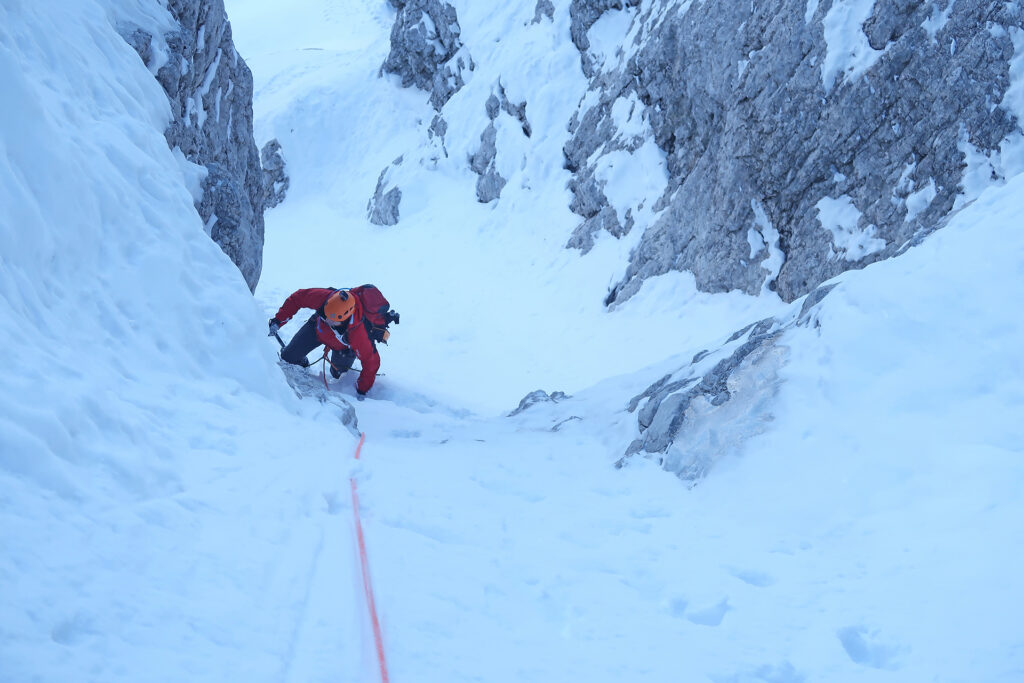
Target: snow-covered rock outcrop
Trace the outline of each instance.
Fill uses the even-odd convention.
[[[637,454],[654,459],[667,470],[690,482],[703,478],[722,455],[741,452],[745,441],[765,431],[773,418],[774,398],[781,384],[780,371],[787,361],[788,351],[781,339],[788,328],[816,325],[815,311],[834,285],[823,285],[807,296],[801,307],[790,312],[788,316],[768,318],[747,326],[733,334],[715,351],[704,350],[696,354],[689,363],[667,374],[629,401],[628,412],[637,412],[637,424],[640,434],[629,446],[619,463],[620,467]]]
[[[1012,61],[1021,59],[1024,19],[1019,4],[990,1],[792,0],[773,5],[648,1],[572,0],[573,35],[592,87],[572,125],[573,137],[565,149],[567,165],[573,172],[574,210],[586,219],[570,244],[585,248],[596,229],[620,235],[631,230],[631,216],[610,202],[599,171],[616,155],[635,152],[650,135],[666,158],[669,180],[655,207],[658,215],[633,253],[628,271],[609,297],[609,302],[633,296],[645,279],[672,270],[692,270],[702,290],[757,293],[767,286],[790,302],[839,272],[892,256],[941,225],[946,216],[976,194],[974,177],[1003,177],[1006,165],[1020,166],[1021,112],[1009,96]],[[592,49],[586,36],[599,28],[612,49]]]
[[[391,170],[401,165],[403,160],[400,156],[389,166],[380,173],[374,194],[367,203],[367,214],[370,221],[376,225],[386,226],[395,225],[399,222],[402,191],[398,186],[389,187],[388,183]]]
[[[264,183],[259,152],[253,136],[252,96],[253,88],[251,71],[234,48],[231,30],[222,0],[167,0],[167,10],[175,22],[160,33],[128,23],[119,24],[119,31],[138,53],[163,88],[171,104],[172,118],[165,134],[171,148],[179,148],[187,160],[202,167],[196,206],[209,234],[240,269],[250,289],[255,289],[261,272],[264,234]]]
[[[391,50],[380,70],[400,76],[403,87],[415,86],[431,93],[430,101],[438,111],[464,84],[463,71],[473,69],[472,59],[460,53],[462,46],[460,38],[461,30],[455,8],[442,0],[387,0],[398,12],[391,33]]]

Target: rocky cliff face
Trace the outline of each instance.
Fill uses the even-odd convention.
[[[646,278],[673,270],[692,270],[701,289],[711,291],[775,289],[784,300],[794,300],[837,273],[894,255],[938,227],[969,191],[967,177],[977,172],[1000,175],[1000,151],[1010,136],[1020,136],[1021,123],[1003,100],[1010,83],[1009,66],[1024,23],[1019,3],[974,0],[785,0],[770,4],[651,1],[572,0],[573,39],[581,50],[583,68],[591,79],[591,102],[572,123],[573,137],[565,147],[566,165],[573,173],[574,210],[585,219],[569,244],[586,250],[600,229],[621,236],[632,228],[630,216],[611,207],[595,171],[607,154],[635,151],[643,139],[624,131],[624,122],[642,118],[667,161],[669,182],[625,275],[608,297],[609,303],[632,296]],[[587,29],[614,7],[633,14],[618,60],[602,60],[588,52]]]
[[[255,288],[261,272],[264,231],[264,176],[257,147],[253,138],[252,111],[252,78],[250,70],[234,48],[231,31],[222,0],[168,0],[166,5],[178,28],[162,36],[155,36],[137,27],[120,27],[121,33],[140,55],[167,93],[172,112],[172,120],[165,134],[171,148],[178,147],[188,160],[205,168],[207,172],[202,184],[202,196],[197,201],[197,208],[209,234],[239,268],[251,290]]]
[[[647,278],[675,270],[691,271],[702,290],[716,292],[738,289],[753,295],[771,289],[790,302],[838,273],[895,255],[942,225],[950,213],[972,199],[977,180],[999,180],[1009,158],[1013,169],[1024,165],[1024,101],[1008,94],[1011,62],[1024,55],[1024,12],[1020,4],[989,0],[782,0],[773,4],[712,3],[679,0],[537,0],[534,22],[567,11],[571,20],[569,34],[591,87],[568,126],[571,136],[563,150],[572,198],[570,207],[582,220],[566,245],[587,252],[603,231],[620,238],[635,229],[643,232],[624,277],[607,296],[608,305],[632,296]],[[390,0],[399,10],[391,37],[393,49],[382,69],[430,92],[442,129],[444,105],[474,66],[462,46],[456,11],[441,0]],[[627,156],[668,181],[631,206],[611,202],[606,171]],[[494,170],[494,127],[479,133],[480,145],[467,161],[479,177],[476,196],[482,203],[497,200],[506,181]],[[602,29],[600,50],[591,46],[592,28],[612,15],[622,34],[610,52],[608,23]],[[369,209],[376,222],[398,221],[397,195],[377,192],[392,204]],[[439,135],[477,136],[477,131],[447,131]],[[505,102],[488,103],[488,116]]]
[[[568,126],[570,138],[564,149],[564,167],[570,171],[571,208],[582,220],[566,245],[587,252],[604,231],[620,238],[634,230],[644,231],[624,276],[606,297],[609,305],[634,295],[647,278],[675,270],[691,271],[700,289],[714,292],[738,289],[753,295],[771,289],[790,302],[837,274],[899,253],[942,225],[950,213],[972,199],[977,180],[998,180],[1011,157],[1015,169],[1024,157],[1024,100],[1008,94],[1011,62],[1024,54],[1024,13],[1019,2],[992,0],[784,0],[774,3],[712,3],[681,0],[537,0],[534,23],[567,11],[571,21],[569,34],[591,87]],[[496,172],[493,126],[481,132],[446,130],[443,106],[475,67],[461,43],[456,11],[443,0],[389,0],[399,10],[391,37],[391,53],[381,69],[431,93],[439,135],[479,136],[479,147],[466,161],[479,177],[476,196],[482,203],[497,200],[507,180]],[[646,197],[630,206],[610,201],[607,170],[627,156],[657,177]],[[387,224],[398,220],[398,195],[383,176],[369,210],[373,221]],[[592,28],[612,16],[616,22],[601,27],[601,47],[592,46]],[[620,27],[617,45],[609,52],[609,25]],[[488,102],[488,114],[505,104]]]

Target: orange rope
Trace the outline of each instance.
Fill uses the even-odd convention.
[[[372,587],[365,541],[360,515],[356,478],[350,477],[353,507],[353,513],[357,536],[364,590],[372,626],[382,683],[388,683],[389,679],[383,643],[382,632],[375,604],[374,595]],[[355,459],[359,460],[362,447],[365,441],[365,433],[361,433],[359,442],[355,452]]]

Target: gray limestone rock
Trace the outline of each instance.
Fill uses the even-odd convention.
[[[201,217],[207,216],[205,225],[208,233],[234,263],[238,265],[243,274],[247,272],[259,272],[260,263],[254,260],[254,253],[262,254],[262,249],[254,252],[250,238],[255,229],[249,222],[252,214],[248,211],[250,196],[238,177],[227,168],[212,162],[206,165],[208,173],[202,184],[203,196],[197,208]],[[254,288],[256,283],[254,279],[249,288]]]
[[[179,25],[179,29],[162,37],[167,47],[167,54],[153,50],[153,36],[137,27],[123,26],[118,30],[156,75],[170,102],[173,117],[165,134],[170,148],[178,147],[189,161],[206,167],[210,172],[203,185],[204,195],[196,207],[209,233],[238,267],[251,290],[255,288],[262,268],[264,192],[263,173],[252,127],[252,75],[233,45],[231,30],[222,0],[167,0],[167,9]]]
[[[628,227],[620,226],[616,211],[605,203],[597,213],[587,218],[581,225],[577,227],[566,246],[580,249],[583,254],[587,253],[593,248],[595,241],[595,236],[602,231],[606,231],[616,236],[620,237],[628,232]]]
[[[445,119],[439,115],[435,115],[428,130],[428,134],[431,138],[436,137],[443,139],[447,133],[447,123]]]
[[[548,19],[553,21],[554,11],[554,6],[551,0],[537,0],[534,17],[531,23],[536,24],[540,23],[543,17],[547,17]]]
[[[367,206],[368,218],[375,225],[387,226],[396,225],[400,218],[399,208],[402,196],[401,188],[395,186],[388,188],[390,172],[402,164],[404,157],[399,157],[388,167],[383,170],[379,177],[374,194],[369,201]]]
[[[398,10],[390,38],[391,49],[380,71],[400,76],[403,88],[413,86],[431,92],[431,104],[439,111],[452,95],[464,85],[463,70],[473,70],[472,59],[462,53],[461,31],[455,8],[442,0],[388,0]]]
[[[278,205],[284,200],[291,181],[286,173],[286,165],[282,155],[280,142],[275,138],[266,143],[261,151],[261,163],[263,170],[263,197],[264,207],[268,209]]]
[[[496,151],[496,128],[492,120],[485,129],[480,138],[481,144],[477,151],[470,157],[469,162],[473,171],[479,175],[476,188],[477,199],[481,203],[487,203],[500,197],[500,193],[507,181],[497,172],[495,163]]]
[[[967,153],[997,157],[1000,144],[1008,135],[1021,133],[1021,123],[1000,104],[1009,84],[1009,62],[1014,53],[1011,30],[1024,27],[1021,4],[987,0],[877,0],[858,37],[844,36],[860,53],[859,63],[837,52],[838,38],[825,35],[844,6],[832,1],[781,0],[775,4],[681,2],[658,0],[632,8],[635,37],[621,66],[607,73],[593,70],[585,31],[608,9],[636,4],[598,0],[572,0],[572,36],[598,98],[571,122],[572,137],[565,148],[566,166],[573,174],[574,209],[585,220],[569,245],[584,248],[597,228],[621,229],[610,221],[592,222],[608,202],[592,180],[594,160],[616,149],[608,143],[618,135],[611,107],[622,97],[643,102],[643,116],[666,160],[669,184],[623,278],[608,301],[624,300],[636,292],[646,278],[674,270],[692,271],[701,290],[716,292],[737,289],[756,295],[765,285],[792,301],[840,272],[895,255],[944,223],[963,187]],[[846,218],[836,222],[837,207]]]
[[[531,407],[539,403],[556,403],[572,397],[560,391],[556,391],[549,394],[542,390],[537,390],[530,393],[523,398],[516,409],[510,412],[507,416],[509,417],[517,415]],[[557,432],[557,426],[552,430]]]

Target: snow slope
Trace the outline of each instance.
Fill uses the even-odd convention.
[[[313,485],[319,497],[323,484],[296,470],[294,444],[311,433],[347,452],[355,441],[334,416],[298,402],[281,377],[265,335],[265,319],[246,291],[240,274],[204,232],[186,186],[185,174],[162,135],[170,112],[161,87],[113,27],[120,20],[160,29],[170,20],[155,3],[76,2],[4,2],[0,14],[0,279],[0,339],[3,343],[0,401],[0,675],[3,681],[272,679],[285,666],[317,555],[347,550],[348,529],[318,530],[318,521],[293,534],[294,518],[315,514],[317,498],[295,495]],[[299,456],[313,468],[336,459],[328,449]]]
[[[494,206],[475,204],[472,175],[453,161],[417,174],[403,222],[387,230],[367,224],[364,207],[380,171],[398,154],[421,147],[427,95],[376,77],[390,25],[389,5],[338,0],[229,3],[236,39],[256,78],[258,140],[279,136],[292,174],[291,196],[267,216],[267,259],[255,304],[236,270],[204,233],[185,185],[192,171],[165,148],[163,93],[112,25],[123,19],[158,28],[167,17],[149,1],[6,2],[0,9],[0,85],[6,96],[0,118],[0,334],[5,350],[0,397],[0,681],[378,681],[352,530],[348,477],[357,483],[392,681],[1016,681],[1024,677],[1024,637],[1017,625],[1022,586],[1024,324],[1018,313],[1024,288],[1023,175],[983,192],[946,227],[898,259],[842,275],[815,315],[817,325],[793,328],[780,340],[789,355],[768,430],[734,449],[693,489],[644,460],[613,468],[637,428],[627,400],[666,372],[755,318],[793,311],[775,299],[700,294],[679,274],[650,282],[626,307],[607,314],[599,299],[630,246],[604,235],[586,258],[561,248],[572,228],[558,155],[564,130],[539,131],[582,97],[581,77],[568,68],[567,2],[557,3],[554,24],[529,25],[534,7],[458,5],[465,36],[480,65],[456,109],[469,120],[497,77],[534,71],[548,66],[563,77],[528,95],[538,111],[524,169]],[[355,405],[367,440],[360,463],[350,460],[356,443],[331,404],[293,397],[276,366],[265,318],[294,287],[376,281],[403,314],[371,397]],[[574,398],[503,417],[524,393],[537,388],[567,390]],[[351,378],[341,378],[331,395],[352,398]]]
[[[292,79],[276,46],[247,38],[251,3],[234,8],[238,39],[256,74],[258,125],[263,135],[281,137],[296,175],[345,179],[327,193],[296,195],[268,216],[272,264],[258,293],[270,310],[287,291],[311,281],[376,281],[407,314],[384,358],[378,396],[403,408],[374,403],[360,408],[373,479],[365,484],[376,563],[397,678],[422,676],[424,667],[438,680],[856,680],[892,676],[906,680],[1014,680],[1024,663],[1009,608],[1023,597],[1013,567],[1020,559],[1020,484],[1021,326],[1013,312],[1022,292],[1020,242],[1011,235],[1020,182],[987,196],[928,244],[899,261],[844,276],[819,313],[820,328],[797,328],[784,341],[790,352],[772,428],[690,493],[652,467],[608,469],[635,433],[635,417],[622,411],[627,399],[663,373],[752,319],[786,310],[776,300],[697,295],[683,278],[650,282],[626,310],[604,313],[596,295],[613,277],[631,243],[605,240],[584,260],[561,248],[577,219],[567,214],[559,161],[564,129],[552,127],[550,144],[529,142],[523,153],[536,174],[514,175],[500,201],[485,208],[472,203],[474,177],[460,164],[483,124],[481,102],[499,79],[531,119],[539,109],[552,121],[567,120],[584,91],[577,70],[555,66],[569,61],[566,5],[558,4],[553,25],[528,23],[529,3],[487,10],[455,2],[476,70],[445,110],[462,123],[449,125],[450,164],[426,165],[401,187],[418,195],[392,229],[367,225],[364,208],[381,167],[423,142],[430,116],[425,94],[385,87],[375,72],[386,55],[387,14],[335,2],[331,45],[301,41],[351,65],[344,77],[307,65]],[[578,391],[616,374],[622,375],[548,411],[538,406],[517,419],[537,429],[561,425],[555,434],[437,411],[454,396],[486,413],[507,409],[529,389]],[[315,112],[353,110],[369,101],[383,114],[373,118],[331,116],[344,124],[324,127]],[[475,315],[420,318],[440,299]],[[356,256],[338,263],[332,250],[309,249],[337,238]],[[383,27],[377,41],[365,40],[370,23]],[[331,153],[307,156],[311,140]],[[523,77],[549,69],[546,80]],[[361,28],[348,34],[343,18]]]
[[[565,402],[539,405],[506,420],[477,420],[418,413],[375,402],[360,410],[368,438],[362,483],[378,588],[395,680],[587,681],[861,681],[865,680],[1016,681],[1024,674],[1024,639],[1017,625],[1024,592],[1021,574],[1024,459],[1024,366],[1020,354],[1024,326],[1015,304],[1024,294],[1024,239],[1015,225],[1024,195],[1024,175],[989,191],[945,228],[902,257],[843,275],[809,326],[793,328],[780,340],[789,356],[770,429],[719,463],[711,476],[691,491],[646,460],[616,471],[611,465],[636,428],[624,404],[644,384],[636,374],[609,379]]]

